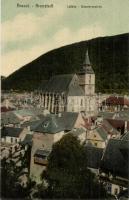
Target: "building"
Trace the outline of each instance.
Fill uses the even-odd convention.
[[[91,65],[88,53],[88,51],[87,51],[85,59],[81,69],[80,68],[80,72],[78,74],[79,80],[79,84],[82,88],[85,94],[85,112],[87,116],[91,116],[95,114],[96,112],[96,102],[95,85],[95,74]]]
[[[56,75],[51,78],[46,85],[43,86],[39,93],[40,99],[40,101],[44,108],[49,110],[52,113],[57,113],[66,111],[69,112],[77,112],[84,111],[85,106],[84,97],[84,92],[77,82],[79,82],[78,78],[76,74],[64,74],[62,75]]]
[[[129,132],[128,132],[122,136],[121,139],[110,139],[106,148],[103,154],[103,155],[100,166],[100,178],[108,187],[109,190],[110,188],[110,192],[116,195],[123,189],[128,188],[129,184],[129,142]]]
[[[81,128],[84,124],[83,117],[82,119],[81,113],[67,112],[63,112],[65,113],[56,114],[52,114],[45,116],[40,120],[35,123],[32,124],[30,128],[31,132],[33,132],[33,136],[32,141],[33,143],[31,153],[30,173],[30,175],[32,179],[38,181],[36,182],[40,182],[40,176],[47,163],[46,159],[48,155],[52,148],[52,145],[56,142],[60,140],[63,136],[73,130]],[[81,130],[81,139],[83,136],[84,131],[83,129],[83,134]]]
[[[120,96],[109,96],[109,97],[105,99],[102,103],[101,108],[101,110],[110,111],[121,111],[129,107],[129,99],[126,98],[128,97]]]
[[[108,132],[101,126],[102,127],[93,128],[95,129],[89,130],[87,132],[86,138],[86,142],[87,146],[89,144],[95,147],[100,148],[105,148],[107,144],[107,142],[109,138]]]
[[[56,75],[50,78],[48,82],[43,84],[38,91],[39,99],[40,99],[40,103],[44,108],[49,110],[52,113],[57,113],[66,111],[69,112],[84,112],[87,116],[92,115],[94,115],[95,111],[96,104],[95,85],[95,75],[89,60],[88,51],[87,51],[86,55],[85,60],[80,71],[76,74],[68,74]]]
[[[12,144],[17,144],[24,139],[24,138],[26,134],[26,130],[22,128],[8,127],[3,127],[1,131],[1,139],[2,143],[9,144],[7,143]]]

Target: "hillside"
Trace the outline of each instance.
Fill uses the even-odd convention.
[[[96,38],[88,41],[84,41],[65,46],[51,51],[39,57],[30,63],[24,66],[19,69],[2,81],[2,89],[9,89],[28,90],[32,90],[38,87],[41,83],[43,81],[51,76],[55,74],[70,73],[77,72],[80,68],[85,56],[86,50],[88,47],[91,62],[96,75],[96,92],[114,92],[123,93],[128,92],[129,88],[129,34],[123,34],[121,35],[113,36]]]

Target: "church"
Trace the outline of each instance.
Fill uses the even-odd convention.
[[[40,105],[46,109],[50,111],[50,113],[54,113],[56,114],[62,112],[83,112],[86,116],[90,116],[95,114],[95,106],[96,108],[95,101],[96,97],[95,90],[95,74],[92,68],[90,61],[89,56],[87,51],[84,62],[80,70],[77,74],[67,74],[55,75],[51,77],[49,81],[43,85],[42,84],[39,90],[38,89],[38,94],[40,101]]]

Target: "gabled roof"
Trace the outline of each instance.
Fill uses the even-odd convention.
[[[42,89],[43,92],[58,93],[66,92],[72,80],[75,75],[76,74],[63,74],[61,75],[56,75],[51,78],[45,85],[44,83],[44,87]]]
[[[15,115],[23,117],[26,116],[33,116],[34,114],[31,110],[27,109],[19,109],[21,110],[17,110],[13,111]]]
[[[38,123],[39,121],[40,123],[40,119],[37,120],[24,122],[25,123],[21,124],[21,128],[22,126],[23,128],[26,127],[30,127],[30,130],[34,128]]]
[[[57,115],[51,114],[48,115],[43,117],[41,120],[37,121],[37,123],[35,123],[33,127],[31,125],[31,130],[36,132],[45,133],[56,133],[67,130],[71,130],[73,129],[75,124],[78,117],[78,113],[66,112],[62,113],[61,112],[61,116]]]
[[[19,137],[21,133],[23,130],[22,128],[8,127],[3,127],[1,131],[1,137],[7,137],[5,136],[14,137]]]
[[[83,90],[80,86],[76,84],[77,85],[71,85],[69,88],[68,92],[68,96],[85,96],[85,94]]]
[[[102,127],[98,127],[97,129],[96,127],[96,130],[100,136],[104,141],[107,139],[108,135],[107,131],[104,131],[106,130]]]
[[[43,133],[55,133],[60,132],[64,130],[64,125],[61,119],[59,118],[55,115],[48,115],[50,116],[42,117],[44,118],[40,120],[34,128],[33,130],[32,128],[33,131]]]
[[[111,96],[109,97],[101,103],[105,104],[106,102],[106,104],[115,105],[122,105],[125,106],[123,105],[129,106],[129,99],[128,99],[124,97],[118,96],[119,97],[115,96]]]
[[[98,115],[98,117],[103,117],[105,119],[112,119],[112,118],[114,114],[113,112],[99,112]]]
[[[7,125],[10,124],[19,124],[20,123],[20,119],[12,112],[14,111],[8,111],[10,112],[2,113],[1,114],[1,124]]]
[[[110,173],[115,176],[119,176],[124,178],[128,178],[129,176],[129,148],[126,147],[129,146],[129,141],[125,141],[125,146],[123,140],[123,146],[121,151],[121,140],[114,139],[110,139],[105,150],[102,161],[101,162],[101,170],[106,173]],[[126,155],[125,153],[126,151]]]
[[[115,128],[110,124],[108,120],[104,119],[102,125],[103,128],[109,133],[115,135],[119,135],[120,134],[119,131],[118,132],[116,128]]]
[[[99,169],[101,160],[102,158],[103,153],[103,149],[101,148],[94,147],[90,146],[86,146],[85,149],[86,153],[87,165],[89,168]]]
[[[127,132],[123,135],[122,134],[121,140],[127,141],[128,140],[129,142],[129,131]]]
[[[121,111],[114,113],[113,118],[114,119],[126,121],[129,121],[129,110],[125,111]]]

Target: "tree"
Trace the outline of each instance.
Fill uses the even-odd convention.
[[[26,187],[22,186],[20,181],[19,178],[21,174],[23,167],[18,167],[14,161],[4,158],[1,161],[1,198],[8,199],[12,198],[21,199],[30,199],[30,194],[31,190],[34,186],[34,182],[31,181],[31,179],[28,179]]]
[[[43,172],[42,176],[43,180],[47,182],[48,185],[46,195],[47,198],[98,198],[102,198],[106,197],[106,193],[104,189],[95,176],[88,168],[87,170],[86,156],[85,149],[84,151],[84,146],[80,144],[79,140],[74,136],[71,134],[67,134],[59,141],[53,145],[52,151],[49,157],[48,162],[48,167],[47,165],[46,171]],[[40,196],[42,199],[42,193],[40,188]]]

